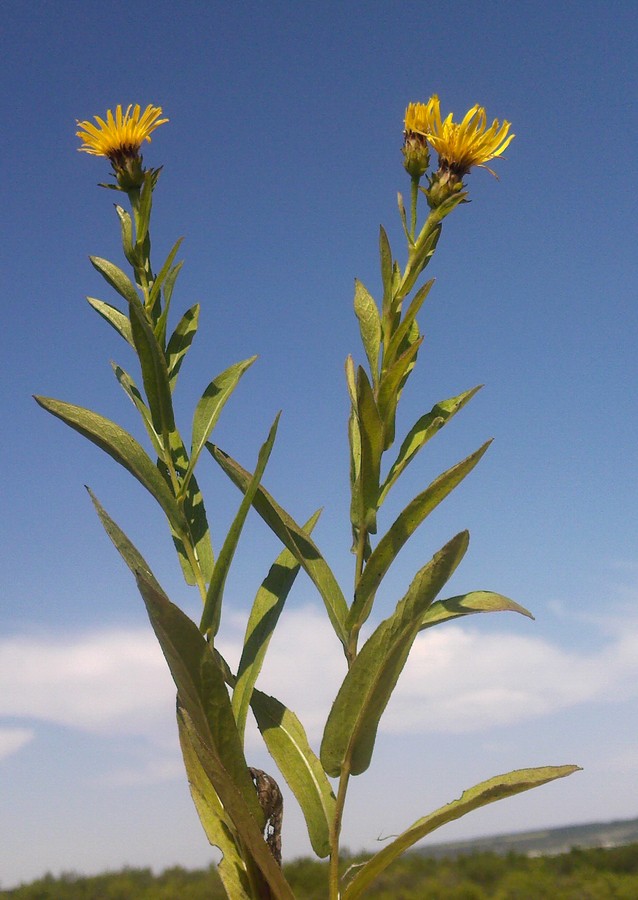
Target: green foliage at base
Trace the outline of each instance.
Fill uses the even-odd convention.
[[[517,854],[502,856],[492,853],[480,853],[454,858],[434,859],[416,852],[406,853],[395,865],[380,876],[365,894],[378,900],[542,900],[634,900],[638,895],[638,842],[619,848],[576,850],[557,856],[532,858]],[[17,900],[177,900],[223,900],[226,895],[215,868],[211,866],[208,870],[188,871],[179,867],[170,868],[155,877],[149,869],[130,869],[88,878],[69,874],[56,878],[49,876],[13,890],[0,892],[0,896]],[[285,876],[299,900],[324,900],[327,863],[304,858],[284,865]],[[358,858],[344,858],[344,867],[357,863]]]

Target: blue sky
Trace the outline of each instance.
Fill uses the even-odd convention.
[[[501,180],[475,170],[468,179],[472,202],[449,217],[431,270],[438,279],[420,317],[427,339],[400,413],[403,430],[436,402],[482,382],[487,386],[424,452],[396,492],[394,513],[436,475],[493,436],[496,440],[477,470],[431,518],[398,558],[375,615],[387,615],[414,573],[453,533],[469,527],[471,547],[448,592],[492,588],[532,609],[537,621],[502,614],[433,630],[419,642],[381,728],[374,765],[354,783],[343,836],[352,849],[370,846],[484,778],[521,766],[578,763],[584,772],[481,811],[435,834],[437,840],[636,815],[638,648],[636,274],[636,10],[630,2],[467,2],[448,9],[421,3],[35,3],[3,4],[2,71],[4,215],[1,277],[5,321],[3,406],[0,673],[1,886],[51,871],[93,872],[125,865],[205,865],[212,858],[184,784],[173,716],[173,690],[132,581],[102,531],[82,486],[87,483],[140,548],[175,601],[197,616],[197,601],[182,587],[165,525],[148,497],[115,464],[37,407],[29,395],[40,393],[94,408],[132,430],[138,426],[110,371],[109,358],[129,365],[119,340],[82,299],[87,294],[111,300],[86,257],[92,253],[122,263],[112,195],[95,187],[108,173],[106,162],[76,153],[75,124],[122,102],[157,103],[170,119],[144,153],[148,165],[165,165],[156,197],[153,232],[156,261],[183,234],[185,266],[173,302],[180,309],[202,301],[202,325],[180,381],[178,398],[185,431],[195,402],[212,377],[236,360],[260,354],[221,420],[215,441],[250,466],[277,410],[285,410],[265,484],[300,521],[324,504],[316,540],[345,586],[352,582],[348,527],[345,356],[361,354],[351,300],[355,275],[378,296],[377,232],[383,221],[399,258],[403,252],[395,192],[409,190],[400,154],[404,106],[438,92],[443,109],[461,115],[476,102],[513,123],[516,138],[497,168]],[[341,671],[341,656],[310,585],[298,579],[261,683],[300,714],[316,747]],[[249,522],[227,593],[221,644],[236,660],[248,606],[278,547],[257,517]],[[217,547],[239,499],[211,463],[202,477]],[[309,850],[293,799],[287,801],[283,850],[290,857]],[[268,761],[254,736],[248,756],[264,768]]]

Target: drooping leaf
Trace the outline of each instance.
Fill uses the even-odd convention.
[[[280,414],[278,414],[271,428],[267,439],[260,449],[256,468],[243,496],[237,513],[228,531],[213,571],[204,604],[200,627],[201,632],[216,636],[219,627],[224,588],[228,572],[234,556],[245,521],[253,501],[270,456],[276,435]]]
[[[205,776],[209,779],[223,806],[242,846],[242,857],[245,862],[251,887],[251,898],[262,897],[272,900],[295,900],[294,895],[264,838],[259,826],[247,808],[243,797],[236,792],[224,789],[223,793],[218,788],[219,781],[224,779],[216,756],[204,742],[182,704],[178,695],[178,710],[187,728],[194,752],[197,756]]]
[[[466,459],[458,463],[439,476],[403,510],[372,552],[355,590],[355,597],[348,616],[348,626],[358,630],[368,617],[379,585],[397,555],[408,539],[429,514],[472,470],[486,451],[491,441],[488,441]]]
[[[140,574],[137,580],[151,623],[165,656],[177,688],[181,715],[188,730],[193,749],[242,842],[247,848],[277,897],[293,900],[293,895],[263,838],[264,816],[243,753],[223,675],[208,645],[195,623]]]
[[[357,404],[356,409],[360,442],[360,474],[357,496],[360,505],[357,525],[372,534],[376,533],[376,516],[379,494],[380,468],[383,445],[384,427],[371,387],[364,369],[359,367],[357,375]]]
[[[278,556],[258,590],[247,622],[242,652],[237,672],[237,676],[232,696],[232,706],[240,735],[243,739],[247,714],[253,689],[262,666],[271,638],[288,595],[300,569],[299,563],[288,549],[284,549]],[[322,511],[318,510],[302,527],[310,535]]]
[[[468,532],[461,532],[444,546],[417,574],[393,614],[379,625],[354,659],[334,702],[327,720],[322,741],[320,758],[326,773],[332,777],[337,777],[344,771],[356,775],[366,770],[370,764],[379,722],[404,667],[426,610],[453,573],[466,551],[469,539]]]
[[[130,303],[141,303],[137,290],[126,274],[116,265],[102,258],[94,256],[89,257],[91,263],[97,271],[101,274],[108,284],[112,287],[125,299]]]
[[[86,297],[89,303],[134,349],[135,347],[133,340],[130,323],[129,319],[115,307],[101,300],[91,297]]]
[[[69,425],[103,450],[133,475],[146,488],[162,507],[172,525],[179,531],[185,524],[177,503],[168,486],[144,449],[131,435],[114,422],[92,411],[55,399],[36,396],[36,402],[45,409]]]
[[[354,310],[359,322],[361,337],[370,368],[372,383],[376,388],[378,382],[379,364],[379,356],[382,332],[380,316],[376,303],[365,287],[359,280],[355,280]]]
[[[163,452],[160,440],[155,430],[150,412],[139,390],[130,375],[118,365],[111,361],[111,363],[114,373],[120,385],[140,414],[156,453],[160,456]]]
[[[409,463],[426,443],[435,434],[481,389],[482,385],[478,386],[448,400],[435,404],[431,411],[423,416],[417,421],[404,440],[402,444],[396,460],[393,464],[381,488],[380,503],[384,500],[389,490]]]
[[[477,613],[503,611],[514,611],[533,619],[533,615],[526,609],[512,600],[500,594],[487,591],[475,591],[438,601],[430,606],[423,617],[421,625],[422,630],[442,622]]]
[[[340,641],[346,648],[348,637],[345,628],[345,622],[347,614],[347,604],[334,575],[311,538],[273,498],[264,488],[260,486],[253,501],[253,505],[259,514],[298,561],[316,586],[324,602],[331,623]],[[245,492],[250,482],[251,475],[228,455],[214,445],[206,444],[207,448],[223,470],[240,490]]]
[[[418,820],[414,824],[376,854],[362,867],[356,873],[341,895],[344,900],[356,900],[389,865],[417,841],[445,824],[460,818],[469,812],[491,803],[542,785],[580,770],[578,766],[572,765],[552,766],[518,770],[489,779],[463,792],[460,798]]]
[[[199,304],[195,304],[183,314],[174,331],[167,345],[166,358],[168,366],[169,384],[172,392],[175,386],[176,380],[184,358],[192,343],[197,331],[200,308]]]
[[[335,802],[333,791],[319,760],[311,749],[304,729],[297,716],[275,698],[256,690],[252,694],[251,704],[258,726],[270,753],[296,798],[304,816],[313,850],[322,859],[330,854],[330,826],[334,818]]]
[[[228,896],[240,900],[253,900],[246,866],[234,836],[232,823],[226,815],[219,799],[195,751],[189,729],[178,706],[177,717],[180,743],[191,794],[203,828],[211,845],[220,849],[223,857],[218,866],[218,872]]]
[[[192,445],[190,467],[190,472],[194,470],[197,460],[218,420],[222,410],[235,389],[241,377],[258,357],[254,356],[246,360],[232,365],[213,380],[207,387],[197,405],[194,414],[192,428]]]
[[[90,488],[86,487],[101,522],[108,536],[132,573],[137,577],[138,573],[142,573],[147,582],[151,584],[158,592],[163,593],[162,589],[144,558],[126,535],[110,517]]]

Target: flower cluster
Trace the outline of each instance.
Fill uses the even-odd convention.
[[[423,147],[428,144],[438,153],[439,161],[438,171],[430,179],[429,201],[433,203],[438,195],[441,200],[441,188],[445,187],[444,193],[460,190],[462,179],[473,166],[485,167],[487,162],[502,155],[516,135],[508,133],[512,123],[504,120],[501,125],[496,118],[488,128],[486,110],[477,104],[468,111],[460,122],[455,122],[451,112],[442,120],[439,98],[434,94],[426,103],[410,103],[406,109],[403,153],[405,168],[413,178],[420,178],[428,168]]]

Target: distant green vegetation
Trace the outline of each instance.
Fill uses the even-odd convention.
[[[560,856],[529,858],[519,854],[497,855],[493,853],[482,853],[437,860],[415,852],[407,854],[382,875],[366,896],[384,900],[542,900],[635,900],[638,896],[638,842],[627,846],[610,849],[573,850]],[[219,900],[225,900],[225,895],[215,868],[193,872],[175,866],[156,876],[148,869],[130,869],[93,877],[82,877],[70,874],[55,878],[47,876],[29,885],[2,892],[0,896],[17,900]],[[308,859],[300,859],[285,865],[286,876],[299,900],[325,900],[325,864]],[[345,863],[349,865],[358,862],[354,857]]]

